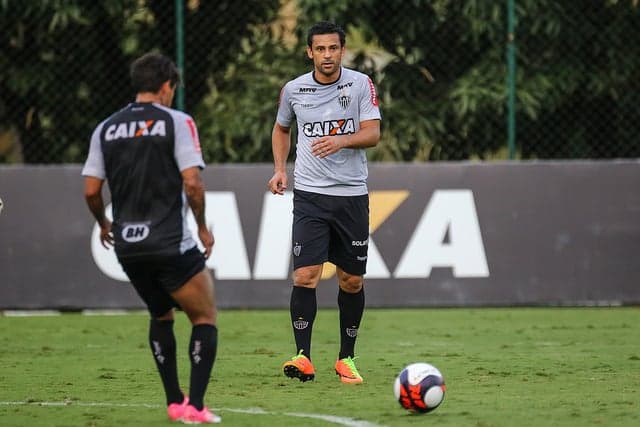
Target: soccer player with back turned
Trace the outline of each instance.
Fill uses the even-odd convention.
[[[369,203],[367,181],[368,174],[365,148],[377,145],[380,135],[380,114],[374,86],[369,76],[341,66],[345,48],[345,33],[338,25],[324,21],[316,24],[308,30],[306,55],[313,61],[313,70],[287,83],[281,91],[278,111],[272,134],[272,147],[274,159],[274,174],[267,184],[273,194],[283,194],[288,186],[286,163],[290,148],[290,127],[295,118],[297,125],[296,157],[294,170],[292,243],[294,267],[290,311],[297,354],[283,365],[284,375],[304,381],[315,379],[315,370],[311,362],[311,334],[317,310],[316,289],[322,274],[324,262],[329,261],[336,265],[340,334],[340,345],[335,370],[343,383],[359,383],[363,380],[354,363],[354,347],[365,305],[363,276],[366,272],[369,230]]]
[[[149,342],[165,391],[168,416],[171,420],[192,424],[220,422],[220,418],[211,412],[203,403],[217,351],[216,306],[213,279],[205,264],[214,244],[214,237],[205,222],[205,192],[200,172],[204,166],[195,123],[189,115],[170,108],[179,78],[175,63],[161,54],[149,53],[134,61],[130,69],[133,88],[137,94],[135,101],[100,123],[93,132],[88,156],[82,172],[85,179],[85,198],[91,212],[100,226],[100,241],[106,247],[113,245],[119,262],[150,313]],[[175,309],[178,305],[186,313],[192,325],[189,349],[191,368],[189,396],[184,395],[179,385],[176,355],[176,341],[173,329]],[[113,223],[105,216],[102,189],[105,179],[109,186],[113,209]],[[199,239],[205,250],[204,254],[200,251],[187,226],[187,212],[190,207],[197,225]]]

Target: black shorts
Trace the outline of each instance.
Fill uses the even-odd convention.
[[[367,194],[358,196],[330,196],[298,190],[294,190],[292,243],[294,270],[305,266],[318,265],[328,261],[336,265],[346,272],[353,275],[364,275],[366,271],[369,231],[369,199]]]
[[[198,248],[194,247],[181,255],[157,257],[143,260],[118,260],[138,294],[145,303],[152,316],[157,317],[164,315],[171,309],[179,306],[170,294],[182,286],[194,276],[205,268],[205,258]]]

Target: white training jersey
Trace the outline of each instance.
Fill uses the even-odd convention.
[[[304,74],[286,84],[281,91],[276,123],[289,129],[293,120],[297,121],[297,132],[296,155],[294,175],[294,189],[329,195],[350,196],[368,194],[367,182],[368,172],[365,148],[345,148],[322,159],[312,154],[311,142],[322,136],[352,134],[359,130],[361,121],[381,119],[375,87],[368,76],[360,72],[342,67],[339,79],[331,84],[320,83],[314,79],[313,72]]]

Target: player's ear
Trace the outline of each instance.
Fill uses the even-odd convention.
[[[313,59],[313,53],[311,47],[307,46],[306,51],[307,55],[309,59]]]
[[[159,92],[161,99],[161,104],[162,104],[168,107],[172,105],[176,86],[177,85],[170,80],[166,80],[161,86]]]
[[[170,81],[172,80],[167,80],[162,84],[161,89],[162,91],[167,93],[169,92],[175,88],[175,84]]]

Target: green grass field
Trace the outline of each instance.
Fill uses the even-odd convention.
[[[305,383],[283,377],[280,366],[294,351],[287,311],[221,311],[219,315],[220,348],[205,402],[222,416],[226,426],[340,426],[363,427],[390,426],[640,426],[640,311],[636,308],[547,308],[479,309],[439,309],[367,310],[365,314],[357,346],[358,366],[365,380],[364,385],[342,385],[332,371],[338,348],[337,311],[320,309],[315,325],[312,350],[317,380]],[[166,418],[161,384],[147,346],[147,315],[98,316],[69,314],[45,317],[0,317],[0,426],[152,426],[173,425]],[[415,416],[403,410],[393,398],[392,384],[403,365],[419,361],[431,362],[443,372],[448,387],[444,403],[432,413]],[[176,323],[182,384],[187,387],[188,370],[186,353],[189,324],[181,312]]]

